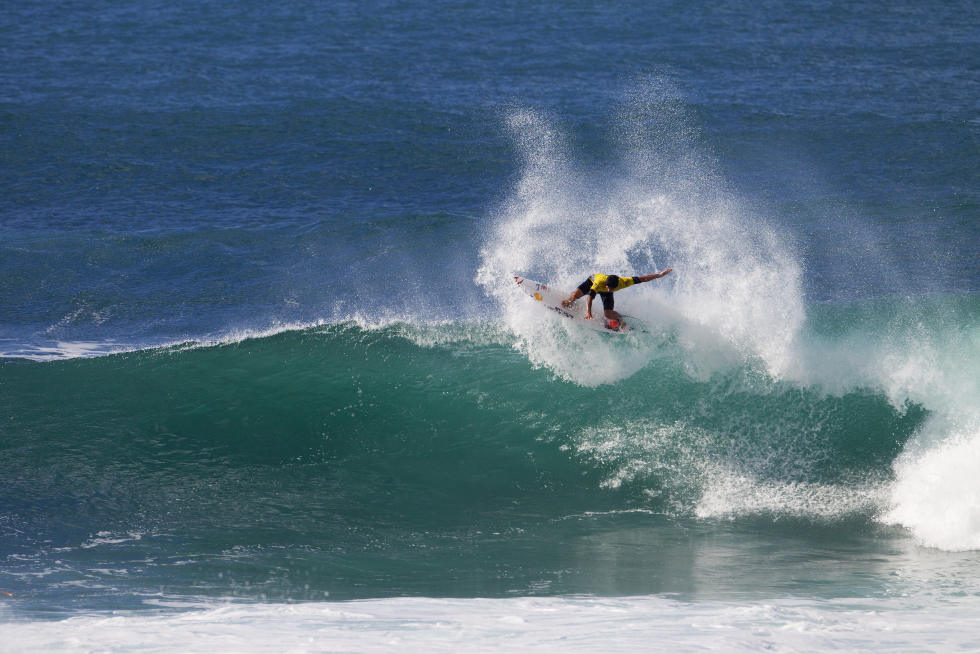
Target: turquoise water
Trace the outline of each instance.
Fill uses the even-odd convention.
[[[296,330],[219,345],[184,345],[97,357],[40,363],[12,360],[3,363],[5,433],[25,436],[5,444],[4,463],[20,474],[4,479],[8,588],[42,608],[77,602],[112,607],[159,594],[277,599],[359,598],[407,595],[491,596],[592,593],[629,595],[659,593],[729,598],[803,592],[826,596],[890,593],[892,566],[867,560],[908,547],[906,532],[880,520],[889,507],[894,459],[929,425],[935,411],[913,396],[897,406],[884,390],[855,381],[847,389],[774,380],[749,364],[693,375],[682,331],[604,339],[607,359],[627,369],[637,355],[647,357],[644,367],[615,384],[594,387],[562,379],[546,368],[529,366],[514,333],[490,324],[365,327],[350,323]],[[812,342],[859,321],[853,310],[819,311]],[[702,564],[691,548],[744,559],[737,578]],[[541,311],[535,324],[567,338],[595,339],[598,335],[578,332]],[[818,566],[820,582],[799,576],[799,565],[822,563],[837,558],[833,574]],[[976,314],[976,304],[960,300],[962,317]]]
[[[0,627],[16,651],[204,647],[231,637],[246,651],[286,643],[298,650],[380,650],[394,636],[409,650],[476,648],[478,642],[567,652],[561,637],[576,633],[580,650],[608,641],[635,648],[654,638],[688,652],[717,642],[717,629],[732,631],[732,650],[807,649],[796,633],[818,634],[815,649],[974,647],[980,533],[975,469],[980,462],[979,78],[980,16],[972,3],[614,4],[334,3],[130,3],[18,4],[0,22],[0,492]],[[591,272],[643,274],[671,267],[672,275],[617,294],[617,307],[645,329],[621,338],[579,330],[533,305],[510,281],[518,273],[570,290]]]

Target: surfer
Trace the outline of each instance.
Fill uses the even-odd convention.
[[[619,329],[621,317],[614,309],[613,293],[633,285],[646,282],[663,277],[671,272],[673,268],[668,268],[659,273],[640,276],[622,277],[615,275],[593,274],[581,284],[576,289],[568,298],[562,301],[562,306],[566,308],[583,296],[588,296],[587,301],[585,319],[592,319],[592,303],[596,295],[600,295],[603,305],[605,318],[612,329]]]

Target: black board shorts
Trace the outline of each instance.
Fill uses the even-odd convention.
[[[612,310],[614,307],[614,300],[612,292],[596,292],[591,290],[592,285],[593,283],[591,279],[587,279],[576,288],[581,291],[583,295],[592,295],[593,297],[597,294],[601,297],[604,311]]]

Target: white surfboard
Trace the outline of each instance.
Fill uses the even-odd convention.
[[[607,320],[602,316],[601,300],[596,300],[593,306],[593,319],[585,319],[586,298],[581,298],[568,307],[563,307],[561,302],[571,294],[559,291],[539,282],[518,276],[514,276],[514,280],[521,289],[545,308],[555,312],[559,315],[585,327],[601,332],[617,334],[624,334],[631,331],[625,320],[620,321],[619,328],[610,327]]]

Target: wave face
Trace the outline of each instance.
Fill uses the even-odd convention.
[[[888,340],[861,329],[904,313],[901,305],[812,310],[806,338],[811,360],[824,362],[828,372],[807,383],[774,379],[756,360],[707,370],[684,325],[669,321],[626,339],[581,334],[530,305],[527,313],[562,351],[535,354],[527,336],[495,323],[366,326],[349,323],[290,331],[225,345],[185,346],[43,363],[7,359],[1,363],[4,479],[0,513],[6,553],[25,584],[42,569],[46,584],[89,584],[103,592],[122,583],[112,570],[128,570],[125,584],[187,592],[264,593],[271,597],[368,596],[379,593],[433,592],[432,581],[452,579],[455,588],[487,595],[547,588],[551,592],[595,591],[605,565],[560,545],[606,534],[658,522],[704,530],[762,523],[794,533],[813,528],[870,534],[883,522],[904,524],[951,547],[968,548],[977,534],[967,522],[956,533],[930,530],[931,513],[906,497],[911,490],[942,494],[968,483],[970,435],[943,434],[955,412],[940,387],[969,373],[974,322],[961,323],[964,341],[921,342],[914,352],[882,354]],[[529,359],[578,361],[585,337],[609,359],[602,381],[618,366],[620,381],[592,385],[562,378],[566,365],[530,365]],[[609,591],[678,590],[694,582],[671,579],[607,582]],[[977,304],[955,298],[945,301],[946,315],[974,321]],[[501,575],[475,574],[491,552]],[[572,560],[589,581],[560,573]],[[944,368],[909,369],[921,357]],[[945,465],[946,479],[922,478]],[[941,497],[954,510],[962,498]]]
[[[838,596],[892,592],[893,574],[910,542],[953,551],[980,549],[975,471],[980,464],[980,299],[970,293],[871,293],[816,301],[806,285],[811,272],[791,231],[730,189],[668,82],[653,78],[626,99],[613,129],[615,159],[585,165],[548,117],[520,107],[509,112],[509,130],[522,161],[513,189],[491,212],[463,268],[417,275],[396,268],[394,280],[416,278],[387,297],[382,287],[314,315],[269,314],[246,302],[254,321],[212,316],[186,342],[163,346],[148,332],[115,332],[91,342],[69,329],[12,349],[0,363],[0,458],[0,529],[8,592],[34,597],[45,610],[76,601],[112,608],[115,595],[236,596],[288,600],[416,595],[639,594],[676,593],[717,598],[794,593]],[[616,303],[640,329],[621,339],[578,329],[536,306],[509,281],[515,272],[570,290],[590,271],[646,274],[671,266],[673,275],[623,292]],[[800,561],[823,561],[823,546],[834,550],[835,568],[800,577]],[[860,269],[890,278],[888,260]],[[417,294],[424,298],[414,310],[400,308]],[[425,293],[415,293],[431,277],[440,280]],[[731,557],[741,557],[738,575],[731,575]]]

